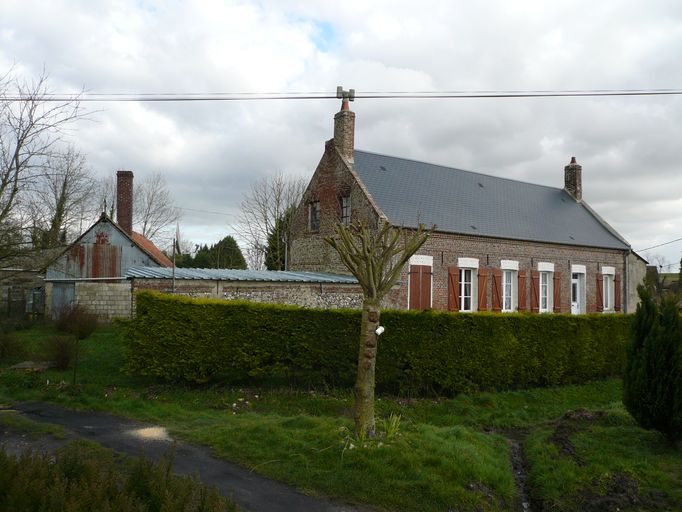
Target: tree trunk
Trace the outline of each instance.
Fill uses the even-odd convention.
[[[365,434],[369,437],[374,437],[375,433],[374,400],[375,378],[375,371],[378,337],[374,331],[379,326],[380,314],[378,300],[364,299],[363,308],[358,363],[358,368],[354,392],[354,416],[356,432],[359,435]]]

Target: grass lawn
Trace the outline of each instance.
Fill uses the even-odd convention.
[[[186,441],[210,445],[215,454],[292,485],[307,493],[371,505],[383,510],[508,510],[519,498],[512,467],[508,437],[520,440],[525,452],[528,493],[534,503],[553,510],[669,510],[682,509],[682,453],[666,445],[661,435],[637,428],[620,404],[620,381],[611,380],[561,388],[458,396],[454,399],[412,399],[384,396],[377,399],[377,413],[383,420],[398,414],[401,419],[397,435],[389,427],[388,436],[365,446],[351,435],[350,390],[305,391],[288,389],[174,385],[127,375],[121,370],[125,361],[118,327],[102,328],[84,342],[76,387],[71,386],[71,372],[22,372],[4,369],[13,361],[0,361],[0,403],[24,400],[46,400],[77,408],[102,410],[163,425]],[[40,327],[18,333],[35,359],[40,354],[41,340],[55,333],[50,327]]]

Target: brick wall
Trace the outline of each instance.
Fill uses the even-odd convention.
[[[334,235],[336,225],[340,218],[340,196],[351,195],[351,222],[363,221],[375,227],[380,219],[376,209],[363,186],[339,155],[332,139],[326,142],[324,154],[293,217],[292,239],[289,264],[290,270],[327,272],[341,274],[349,273],[340,260],[335,250],[324,241],[323,237]],[[309,230],[309,206],[311,202],[320,200],[321,217],[320,230],[314,231]]]
[[[254,302],[295,305],[303,307],[332,309],[339,308],[360,309],[362,304],[362,292],[358,285],[319,283],[256,283],[232,282],[208,280],[176,280],[175,294],[201,298],[213,298],[229,300],[246,300]],[[164,279],[141,279],[137,278],[133,280],[133,291],[152,290],[167,293],[172,293],[172,281]],[[397,308],[400,297],[400,290],[397,286],[384,302],[384,308]]]
[[[586,312],[596,312],[596,275],[603,266],[613,266],[622,278],[621,304],[629,312],[633,312],[637,302],[635,289],[641,278],[637,270],[641,265],[628,265],[628,276],[624,273],[626,253],[622,251],[544,243],[440,233],[435,233],[418,253],[433,256],[433,308],[447,310],[447,267],[457,265],[457,257],[479,258],[480,268],[499,268],[502,259],[519,261],[519,270],[526,270],[526,306],[530,307],[530,270],[537,270],[537,261],[554,263],[556,272],[561,272],[561,312],[570,312],[571,264],[585,265]],[[347,274],[347,270],[334,250],[322,239],[326,236],[332,236],[340,214],[339,197],[350,192],[352,222],[363,221],[374,227],[385,218],[354,173],[337,153],[332,140],[326,142],[324,155],[319,163],[294,217],[290,264],[292,270],[317,271]],[[320,230],[311,232],[308,222],[308,204],[320,200],[321,212]],[[401,277],[401,290],[398,303],[401,308],[408,308],[407,267]],[[487,305],[491,306],[491,279],[487,285]]]

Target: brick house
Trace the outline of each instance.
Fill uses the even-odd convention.
[[[434,309],[454,311],[513,311],[581,313],[634,311],[637,301],[636,286],[643,281],[646,261],[633,252],[628,243],[582,199],[582,168],[573,158],[564,170],[564,188],[554,188],[354,149],[355,116],[345,98],[340,111],[334,116],[334,138],[326,142],[324,152],[294,216],[290,258],[290,270],[341,273],[348,272],[332,248],[322,238],[333,234],[336,223],[364,222],[374,227],[386,222],[407,228],[435,224],[437,229],[405,268],[389,302],[403,309]]]
[[[130,317],[132,303],[131,286],[125,276],[128,269],[134,266],[169,267],[173,264],[152,242],[132,229],[133,219],[133,173],[129,171],[117,171],[117,223],[104,214],[61,254],[47,269],[45,280],[45,315],[52,318],[60,308],[75,302],[85,306],[105,321],[117,317]]]

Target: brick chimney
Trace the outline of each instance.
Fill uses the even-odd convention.
[[[124,230],[128,235],[132,235],[133,213],[133,171],[119,170],[117,174],[116,203],[117,223],[120,228]]]
[[[564,189],[577,201],[582,201],[582,181],[581,177],[582,173],[582,166],[576,163],[576,157],[572,157],[570,163],[564,168],[565,176],[565,184]]]
[[[354,139],[355,113],[350,110],[349,105],[349,100],[354,101],[355,92],[353,88],[348,91],[344,91],[341,87],[337,87],[337,97],[342,98],[341,110],[334,116],[334,144],[337,149],[344,158],[352,162],[354,159]]]

